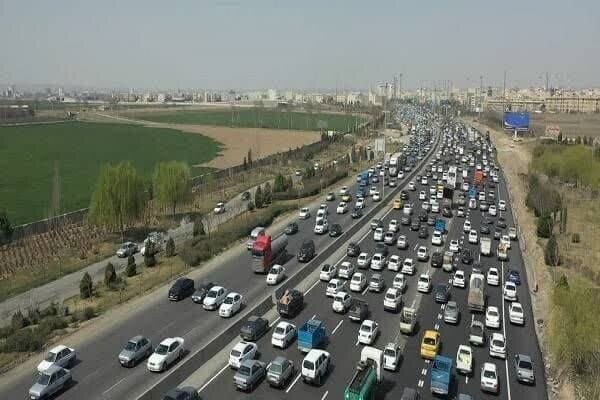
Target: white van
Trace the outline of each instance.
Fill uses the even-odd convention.
[[[329,368],[330,358],[330,354],[325,351],[317,349],[311,349],[305,357],[302,363],[302,368],[301,372],[302,378],[305,383],[311,383],[320,385],[324,376],[327,374]]]

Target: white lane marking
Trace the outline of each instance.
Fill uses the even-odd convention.
[[[316,318],[316,314],[314,315],[310,318],[311,320]]]
[[[202,392],[205,388],[209,385],[222,373],[228,368],[228,364],[227,364],[220,370],[207,382],[198,390],[198,393]]]
[[[437,332],[439,329],[439,324],[436,323],[434,327],[434,328]]]
[[[423,380],[419,380],[418,383],[418,387],[422,387],[421,388],[424,386],[424,382]]]
[[[421,372],[423,376],[424,374],[424,377],[427,373],[427,369],[425,368],[423,368]]]
[[[275,325],[280,319],[282,317],[277,317],[273,322],[269,324],[269,327],[271,327]]]
[[[505,304],[505,300],[501,299],[502,304],[503,324],[502,328],[506,343],[508,344],[508,338],[506,334],[506,323]],[[511,394],[509,374],[508,367],[508,358],[505,358],[505,368],[506,378],[508,393],[508,399],[511,400]],[[504,260],[501,263],[501,283],[503,288],[505,282],[504,265]]]
[[[286,390],[286,393],[289,393],[292,388],[297,382],[300,378],[301,377],[301,373],[299,373],[292,383],[290,385]]]
[[[468,384],[469,377],[467,376],[469,375],[466,375],[465,380],[465,384]]]
[[[364,296],[367,292],[369,288],[367,285],[361,294],[362,295]]]
[[[355,344],[355,346],[358,346],[359,342],[358,338]]]
[[[418,243],[416,245],[415,243],[415,247],[414,245],[413,251],[416,251],[418,247]]]
[[[328,392],[327,390],[321,398],[321,400],[323,400],[327,397],[328,393]]]
[[[343,318],[336,326],[333,330],[332,333],[333,336],[342,324],[344,322]]]
[[[102,393],[105,394],[107,393],[116,387],[118,385],[124,381],[127,377],[124,377],[118,381]]]
[[[439,312],[437,317],[439,321],[439,319],[442,319],[442,314],[440,313]]]
[[[309,295],[308,294],[320,281],[321,280],[317,280],[305,293],[305,295]]]

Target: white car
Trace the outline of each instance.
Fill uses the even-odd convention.
[[[396,247],[399,249],[405,249],[408,247],[408,243],[407,239],[405,235],[399,235],[396,242]]]
[[[485,198],[485,193],[486,192],[482,191],[478,193],[478,200],[481,201],[485,201],[486,197]]]
[[[403,273],[398,273],[393,277],[392,287],[399,289],[402,293],[405,289],[407,284],[405,276]]]
[[[442,232],[438,231],[439,230],[434,230],[431,241],[432,245],[441,246],[443,243],[443,237]]]
[[[497,394],[499,390],[499,380],[498,373],[496,365],[492,363],[486,362],[483,366],[481,370],[480,385],[481,390],[485,392],[489,392]]]
[[[332,308],[334,312],[341,313],[345,313],[351,305],[352,299],[350,295],[346,292],[338,292],[335,296],[332,304]],[[352,282],[351,284],[351,291],[352,289]]]
[[[512,302],[517,301],[517,288],[515,283],[511,281],[506,281],[504,285],[503,296],[506,301],[510,301]]]
[[[269,285],[276,285],[280,282],[285,278],[285,268],[278,264],[274,264],[271,268],[268,273],[266,279],[266,283]]]
[[[421,183],[422,185],[426,185],[428,184],[428,180],[426,176],[425,176],[421,178]]]
[[[463,374],[467,375],[471,374],[472,370],[473,362],[473,354],[472,350],[470,346],[461,344],[458,349],[456,359],[456,365],[457,371]]]
[[[505,234],[501,236],[500,243],[504,243],[507,247],[509,250],[511,247],[511,241],[509,236]]]
[[[383,241],[384,233],[383,228],[376,228],[373,235],[373,240],[377,242],[382,241]]]
[[[486,308],[485,321],[485,326],[488,328],[500,329],[500,313],[498,307],[494,306],[489,306]]]
[[[439,203],[436,201],[430,203],[430,208],[432,213],[439,213],[440,211]]]
[[[336,277],[337,273],[337,269],[336,265],[324,264],[320,272],[320,277],[319,275],[320,280],[324,281],[328,281],[327,282]]]
[[[524,325],[524,312],[521,303],[516,302],[512,302],[509,306],[509,321],[514,324],[519,325]]]
[[[371,345],[375,340],[379,333],[379,328],[378,324],[374,321],[370,320],[364,320],[361,325],[359,329],[358,340],[359,343],[367,345]]]
[[[375,186],[371,186],[373,187],[370,187],[369,191],[369,195],[372,196],[377,192],[377,187]]]
[[[437,189],[436,186],[432,185],[431,187],[430,185],[429,191],[430,195],[435,195],[437,193]]]
[[[346,281],[340,279],[334,278],[329,281],[326,288],[326,296],[329,297],[333,297],[339,292],[344,290],[345,289]]]
[[[328,232],[329,228],[328,222],[327,219],[318,219],[315,224],[314,231],[315,234],[323,234]]]
[[[498,205],[499,212],[500,211],[506,211],[506,204],[505,200],[499,200]]]
[[[495,205],[490,205],[488,209],[488,214],[491,216],[496,216],[497,214],[497,210]]]
[[[397,255],[391,255],[388,261],[387,267],[389,270],[398,272],[400,270],[401,266],[401,261],[399,256]]]
[[[399,228],[399,224],[397,220],[396,219],[392,219],[389,223],[388,227],[388,231],[395,233],[397,233]]]
[[[227,291],[224,287],[218,286],[213,286],[206,295],[203,300],[203,308],[206,310],[216,310],[222,304],[225,299],[227,295]]]
[[[504,359],[506,358],[506,342],[503,333],[493,332],[490,342],[489,355],[493,357]]]
[[[477,202],[475,198],[470,198],[469,201],[469,205],[468,205],[470,209],[476,209],[477,207]]]
[[[348,211],[348,207],[346,202],[340,202],[336,210],[336,213],[339,214],[343,214],[347,212]]]
[[[465,217],[464,208],[462,207],[458,207],[457,212],[457,217]]]
[[[443,190],[438,190],[436,196],[437,199],[443,199]]]
[[[365,202],[364,198],[360,197],[356,200],[355,207],[355,208],[359,209],[363,209],[365,206]]]
[[[355,269],[352,263],[348,261],[343,261],[340,266],[338,273],[338,277],[340,278],[349,279],[351,278],[355,271]]]
[[[500,280],[499,276],[499,272],[497,268],[493,267],[492,267],[488,270],[486,278],[487,282],[488,285],[497,286],[499,285],[499,280]]]
[[[431,278],[429,274],[425,273],[420,275],[418,280],[417,289],[420,292],[424,293],[428,293],[431,289],[432,285],[431,282]]]
[[[471,225],[470,220],[465,220],[464,224],[463,225],[463,230],[466,234],[467,233],[471,231]]]
[[[280,321],[274,329],[272,336],[271,343],[274,347],[278,347],[284,349],[288,347],[295,339],[297,335],[296,326],[286,321]]]
[[[469,190],[469,183],[467,182],[463,182],[462,185],[462,189],[465,193],[466,192]]]
[[[428,251],[427,247],[423,246],[419,246],[419,247],[417,250],[417,259],[421,261],[426,261],[428,258]]]
[[[230,292],[225,298],[223,302],[219,308],[219,315],[222,317],[227,318],[232,316],[240,310],[242,302],[242,296],[238,293],[234,292]]]
[[[356,292],[361,292],[366,288],[367,284],[368,284],[366,275],[360,272],[355,272],[352,276],[349,287],[351,291]]]
[[[450,241],[449,250],[450,251],[455,253],[459,252],[459,241],[455,239],[454,239]]]
[[[413,181],[410,181],[408,185],[408,189],[410,190],[414,190],[416,189],[415,184]]]
[[[465,274],[463,270],[456,270],[454,273],[452,280],[452,284],[454,287],[465,288],[466,283],[465,282]]]
[[[385,266],[387,262],[386,257],[382,255],[384,254],[379,253],[375,253],[377,254],[374,254],[371,260],[370,268],[373,270],[378,270],[376,271],[382,270]]]
[[[76,358],[76,354],[74,349],[67,347],[63,345],[58,345],[50,350],[47,354],[45,359],[38,364],[37,369],[40,373],[45,371],[53,366],[58,366],[64,368],[70,368],[74,363]]]
[[[396,240],[396,235],[395,233],[391,231],[387,231],[384,235],[383,242],[387,245],[391,245],[395,244]]]
[[[406,215],[411,215],[413,209],[412,204],[408,203],[406,203],[403,207],[403,214]]]
[[[238,369],[243,361],[250,360],[254,359],[257,354],[257,344],[250,342],[240,341],[234,346],[230,352],[229,359],[228,363],[230,367],[234,369]]]
[[[401,171],[399,171],[397,175],[398,180],[399,179],[403,179],[404,177],[404,173]]]
[[[426,211],[429,211],[430,209],[430,203],[428,201],[424,201],[421,206],[422,209]]]
[[[371,260],[371,257],[365,252],[361,252],[363,253],[360,253],[357,259],[357,263],[359,267],[367,268],[370,264]]]
[[[213,210],[215,214],[221,214],[225,212],[226,211],[225,207],[225,203],[223,202],[218,202]]]
[[[303,207],[305,208],[301,208],[299,212],[298,218],[303,220],[306,219],[310,218],[310,212],[309,208]]]
[[[391,287],[387,289],[387,290],[384,296],[384,310],[389,310],[394,312],[398,311],[402,304],[402,292],[399,288]]]
[[[156,347],[153,354],[147,359],[147,370],[154,372],[161,372],[167,369],[171,365],[182,358],[184,353],[184,339],[180,337],[176,337],[172,338],[166,338]]]
[[[424,191],[420,191],[419,196],[419,200],[423,200],[422,201],[426,200],[426,193]]]
[[[375,202],[379,202],[381,200],[381,196],[379,192],[380,191],[376,191],[372,196],[372,200]]]
[[[348,192],[348,187],[346,186],[341,186],[343,187],[339,190],[339,194],[342,195],[347,194]]]
[[[478,235],[476,230],[472,229],[469,231],[468,238],[468,242],[471,244],[477,244],[478,242]]]
[[[411,258],[405,258],[402,265],[402,269],[401,270],[402,274],[406,274],[413,275],[415,272],[414,260]]]
[[[325,209],[319,208],[317,211],[316,217],[315,220],[316,222],[321,221],[325,219],[327,215],[327,211]]]

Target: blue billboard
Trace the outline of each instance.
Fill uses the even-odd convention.
[[[528,131],[530,123],[530,117],[529,113],[521,112],[504,112],[503,123],[505,129],[521,131]]]

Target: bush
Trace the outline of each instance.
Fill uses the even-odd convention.
[[[544,252],[544,257],[546,265],[551,266],[557,266],[561,264],[561,259],[558,244],[554,235],[550,237],[550,238],[546,245]]]
[[[95,309],[92,307],[86,307],[83,311],[83,317],[87,320],[91,319],[91,318],[95,317]]]
[[[38,327],[39,331],[41,332],[43,336],[49,336],[53,331],[66,328],[68,325],[65,319],[57,316],[52,316],[43,319],[40,323]]]
[[[104,277],[104,284],[108,287],[112,287],[116,281],[116,274],[114,266],[110,261],[106,266],[105,268]]]
[[[2,348],[2,352],[31,352],[40,350],[46,341],[46,337],[37,329],[23,329],[13,333],[13,334],[7,337]]]
[[[7,326],[0,327],[0,338],[5,338],[9,336],[14,333],[14,330],[11,325],[7,325]]]
[[[193,229],[193,235],[194,237],[202,235],[205,235],[205,231],[201,216],[200,216],[195,219]]]
[[[544,214],[538,219],[537,224],[537,236],[541,238],[549,238],[552,234],[553,226],[553,222],[552,217],[548,214]]]
[[[13,315],[11,319],[11,326],[14,331],[17,331],[23,328],[28,325],[28,321],[25,318],[20,310],[17,310]]]
[[[247,211],[254,211],[255,207],[255,206],[254,202],[250,201],[247,204]]]
[[[573,243],[580,243],[580,237],[579,233],[573,233],[571,237],[572,244]]]
[[[175,243],[172,237],[169,237],[166,244],[165,253],[167,257],[173,257],[175,254]]]
[[[136,275],[137,273],[137,269],[135,262],[132,264],[130,264],[128,263],[125,270],[125,273],[127,277],[132,277]]]
[[[263,204],[263,194],[261,186],[259,185],[256,190],[254,196],[254,201],[256,208],[262,208]]]
[[[85,273],[80,282],[80,296],[82,299],[86,299],[91,297],[93,293],[93,283],[90,275],[86,272]]]

